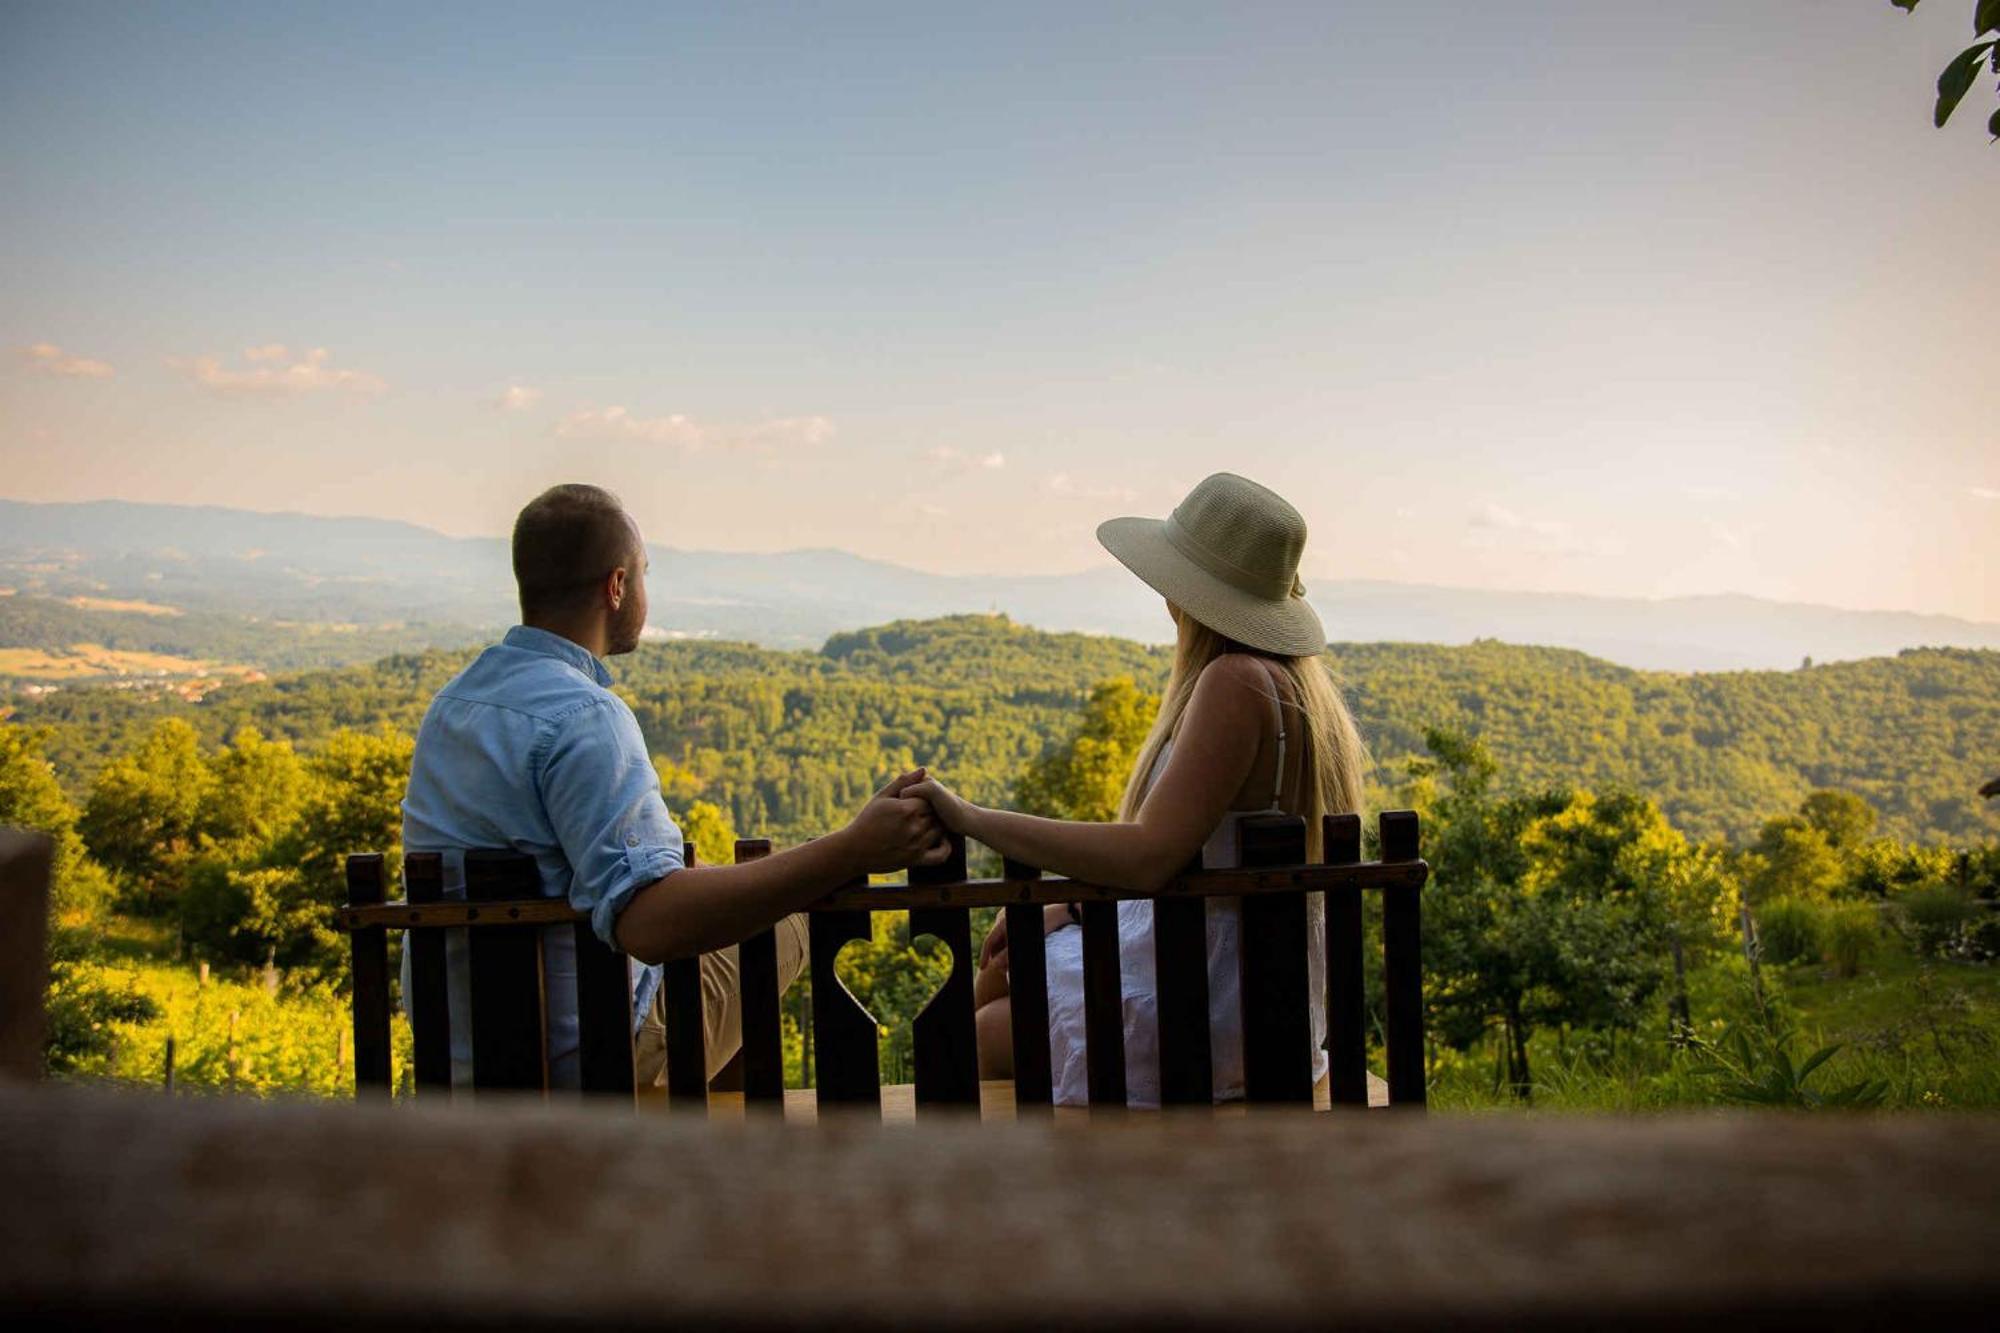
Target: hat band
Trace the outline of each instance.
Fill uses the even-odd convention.
[[[1275,575],[1244,569],[1201,544],[1180,522],[1176,511],[1164,523],[1165,536],[1173,547],[1205,572],[1239,590],[1274,601],[1280,601],[1299,588],[1295,574],[1279,573]]]

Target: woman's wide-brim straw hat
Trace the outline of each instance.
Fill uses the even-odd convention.
[[[1325,650],[1326,638],[1320,619],[1306,600],[1296,572],[1308,531],[1299,511],[1274,492],[1241,476],[1220,472],[1201,481],[1165,520],[1126,516],[1105,521],[1096,531],[1100,544],[1144,582],[1205,626],[1250,648],[1281,656],[1314,656]]]

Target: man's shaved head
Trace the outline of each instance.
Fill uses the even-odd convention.
[[[623,566],[636,578],[642,578],[644,564],[637,527],[613,493],[587,483],[554,485],[530,502],[518,515],[512,534],[512,559],[524,619],[558,616],[588,605],[610,571]]]

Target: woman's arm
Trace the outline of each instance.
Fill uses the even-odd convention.
[[[1076,879],[1152,893],[1186,866],[1234,801],[1256,761],[1272,688],[1268,674],[1254,659],[1234,654],[1217,659],[1204,670],[1176,735],[1172,756],[1132,823],[1100,823],[1056,820],[974,806],[931,779],[906,792],[929,799],[943,824],[1018,861]]]

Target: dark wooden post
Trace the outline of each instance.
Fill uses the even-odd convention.
[[[766,929],[750,936],[739,945],[739,978],[741,1010],[743,1087],[746,1108],[782,1113],[784,1086],[780,980],[775,929]],[[738,839],[733,850],[737,864],[761,859],[769,855],[773,847],[768,839]]]
[[[1388,1086],[1391,1106],[1423,1108],[1426,1101],[1421,943],[1420,883],[1383,890],[1384,982]],[[1383,811],[1378,822],[1382,861],[1405,862],[1419,860],[1419,821],[1415,811]]]
[[[913,1021],[914,1098],[918,1106],[980,1107],[980,1096],[973,994],[974,957],[972,953],[969,908],[940,906],[910,909],[909,928],[912,941],[921,934],[937,937],[952,954],[952,970],[945,983]],[[966,876],[966,846],[962,836],[951,835],[951,856],[940,865],[910,867],[909,880],[912,888],[962,883]]]
[[[580,1086],[584,1092],[621,1100],[625,1106],[636,1107],[631,962],[626,954],[599,939],[589,920],[580,920],[571,925],[575,943]]]
[[[668,960],[663,966],[662,997],[666,1054],[666,1084],[669,1110],[707,1110],[707,1079],[703,993],[700,955]],[[691,843],[684,846],[684,865],[692,867],[699,863],[696,848]]]
[[[547,1044],[545,991],[540,929],[533,925],[512,925],[484,919],[482,914],[468,928],[474,1093],[524,1091],[547,1092]],[[469,917],[482,905],[541,896],[540,878],[533,859],[511,852],[473,850],[465,853],[465,881]]]
[[[350,932],[356,1099],[391,1096],[391,1050],[386,928],[375,926]],[[376,906],[386,900],[386,889],[382,854],[350,854],[345,863],[349,906]]]
[[[0,1077],[39,1078],[44,1072],[45,1012],[48,972],[46,937],[54,842],[44,834],[12,829],[0,830]]]
[[[1117,1114],[1126,1111],[1127,1087],[1124,1050],[1118,903],[1114,901],[1086,901],[1081,905],[1086,1039],[1086,1064],[1089,1108],[1092,1114]]]
[[[1003,878],[1023,883],[1023,901],[1005,905],[1008,969],[1010,1027],[1017,1117],[1026,1112],[1048,1113],[1052,1108],[1052,1079],[1046,963],[1045,919],[1043,906],[1027,899],[1026,885],[1041,878],[1040,869],[1007,858],[1003,862]]]
[[[810,956],[816,1081],[818,1106],[859,1105],[881,1107],[877,1022],[849,992],[836,973],[835,961],[841,948],[851,940],[872,938],[872,914],[866,909],[813,911],[809,918]]]
[[[1313,1090],[1306,894],[1302,892],[1256,893],[1242,899],[1240,963],[1245,1094],[1250,1103],[1312,1103]],[[1243,820],[1240,826],[1242,863],[1245,868],[1300,865],[1305,859],[1305,822],[1297,816],[1271,816]]]
[[[1191,896],[1160,896],[1152,904],[1155,947],[1156,1005],[1162,1106],[1193,1105],[1208,1107],[1214,1100],[1211,1044],[1207,936],[1207,899]],[[1187,871],[1199,871],[1203,866],[1198,853]]]
[[[451,1061],[445,931],[431,927],[406,930],[404,945],[411,961],[410,1006],[413,1038],[413,1082],[417,1089],[437,1089],[449,1093],[451,1085]],[[410,853],[404,859],[405,900],[413,906],[441,903],[443,896],[442,856],[437,853]]]
[[[1330,1072],[1330,1100],[1335,1107],[1368,1107],[1365,967],[1363,949],[1363,901],[1359,889],[1346,888],[1326,892],[1325,912]],[[1327,815],[1323,822],[1323,861],[1330,865],[1355,865],[1361,859],[1361,822],[1358,814]]]

